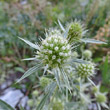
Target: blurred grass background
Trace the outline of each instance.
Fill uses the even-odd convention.
[[[57,27],[57,20],[59,19],[65,27],[68,21],[69,22],[73,21],[76,19],[81,21],[85,26],[88,30],[86,37],[95,38],[95,39],[104,41],[108,43],[107,45],[87,45],[85,48],[92,50],[93,54],[93,60],[97,63],[99,64],[99,68],[101,68],[101,71],[99,71],[99,75],[101,75],[101,82],[102,82],[104,86],[102,88],[106,87],[107,91],[110,91],[110,79],[110,26],[110,1],[108,0],[0,0],[0,77],[0,84],[1,84],[6,81],[10,74],[21,73],[23,73],[29,66],[33,65],[34,62],[24,62],[20,60],[24,58],[32,57],[33,50],[26,45],[20,40],[17,38],[20,37],[30,40],[30,41],[34,42],[38,41],[38,37],[40,36],[45,37],[45,29],[49,29],[49,27]],[[36,78],[32,76],[30,78],[31,82],[35,82]],[[16,88],[18,87],[17,85]]]

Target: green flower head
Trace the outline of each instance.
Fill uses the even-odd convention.
[[[81,78],[86,78],[93,75],[94,73],[94,66],[91,62],[90,64],[78,64],[76,68],[78,76],[83,77]]]
[[[97,93],[99,91],[97,87],[95,85],[92,89],[93,94],[94,93]]]
[[[96,96],[96,101],[99,103],[106,103],[107,99],[105,95],[101,93],[98,93]]]
[[[83,57],[86,59],[90,59],[92,56],[92,52],[89,50],[85,50],[83,53]]]
[[[30,107],[31,107],[35,104],[34,103],[33,99],[29,99],[28,102],[27,102]]]
[[[40,51],[38,53],[39,59],[42,59],[45,66],[47,64],[51,67],[61,66],[63,64],[68,61],[71,55],[71,50],[70,45],[69,45],[67,40],[63,37],[62,36],[59,31],[55,30],[51,31],[48,35],[45,40],[42,41],[42,45],[40,47]]]
[[[50,79],[45,77],[41,77],[40,79],[40,83],[41,87],[45,88],[51,81]]]
[[[80,41],[81,37],[82,39],[83,33],[83,28],[80,22],[76,21],[74,22],[73,22],[67,25],[70,25],[68,26],[69,28],[68,35],[68,39],[70,43]]]
[[[36,90],[35,89],[32,93],[33,96],[38,96],[39,92]]]
[[[57,100],[53,103],[52,110],[64,110],[64,105],[61,101]]]

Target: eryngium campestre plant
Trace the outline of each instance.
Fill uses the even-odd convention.
[[[71,25],[71,29],[70,27],[66,30],[59,21],[59,24],[63,32],[61,34],[61,31],[56,29],[50,29],[46,34],[45,39],[40,38],[41,42],[38,44],[39,43],[34,44],[27,40],[20,38],[22,40],[29,45],[35,49],[36,49],[36,53],[34,58],[23,59],[26,60],[34,60],[36,61],[36,65],[34,66],[24,73],[24,74],[18,81],[18,82],[32,74],[36,72],[37,75],[38,70],[42,70],[43,69],[44,71],[40,79],[38,75],[38,78],[40,82],[39,84],[45,89],[45,94],[41,94],[44,96],[40,103],[37,107],[37,110],[43,110],[41,109],[45,106],[44,105],[48,108],[46,109],[48,110],[52,107],[49,105],[49,101],[51,103],[54,96],[59,97],[59,96],[63,97],[63,98],[65,102],[69,102],[69,98],[68,97],[74,97],[75,95],[75,102],[80,100],[76,97],[78,93],[80,97],[80,90],[77,89],[78,85],[80,86],[81,82],[82,81],[76,82],[78,81],[74,81],[79,77],[83,77],[81,80],[86,77],[90,77],[94,72],[94,65],[87,61],[81,60],[83,59],[78,59],[73,55],[74,51],[73,49],[76,48],[75,43],[79,42],[78,41],[78,39],[80,43],[81,41],[86,43],[88,42],[95,43],[93,42],[100,44],[105,42],[98,41],[91,39],[83,39],[82,36],[84,32],[83,31],[82,26],[78,23],[80,22],[76,22]],[[72,99],[70,98],[73,102],[74,98]],[[73,32],[70,34],[71,30]],[[84,106],[84,110],[86,110],[85,108]],[[50,101],[48,100],[49,98],[50,100]],[[68,108],[69,110],[71,109],[69,108]],[[70,31],[67,30],[69,30],[70,28]],[[52,96],[53,93],[53,98]]]

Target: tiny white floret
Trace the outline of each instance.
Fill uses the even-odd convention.
[[[49,36],[48,41],[51,41],[51,37],[50,38]]]
[[[66,49],[64,45],[62,48],[62,50],[65,50]]]
[[[46,54],[45,59],[48,59],[48,56]]]
[[[64,42],[62,39],[61,41],[62,45]]]
[[[61,61],[61,59],[56,60],[60,63]]]
[[[52,57],[53,60],[57,58],[56,57],[54,54]]]
[[[63,55],[68,56],[68,54],[66,53]]]
[[[59,41],[56,39],[53,41],[56,43]]]
[[[50,44],[46,43],[44,44],[47,46]]]
[[[50,47],[53,47],[53,44],[50,44]]]
[[[61,56],[64,54],[61,52],[58,54]]]
[[[51,54],[52,54],[52,51],[51,50],[47,51]]]
[[[57,51],[59,48],[57,47],[53,48]]]

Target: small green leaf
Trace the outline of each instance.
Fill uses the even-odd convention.
[[[0,110],[14,110],[12,107],[5,102],[1,100],[0,101]]]
[[[14,67],[15,71],[24,73],[25,71],[23,68],[19,67],[15,67],[15,69]]]

